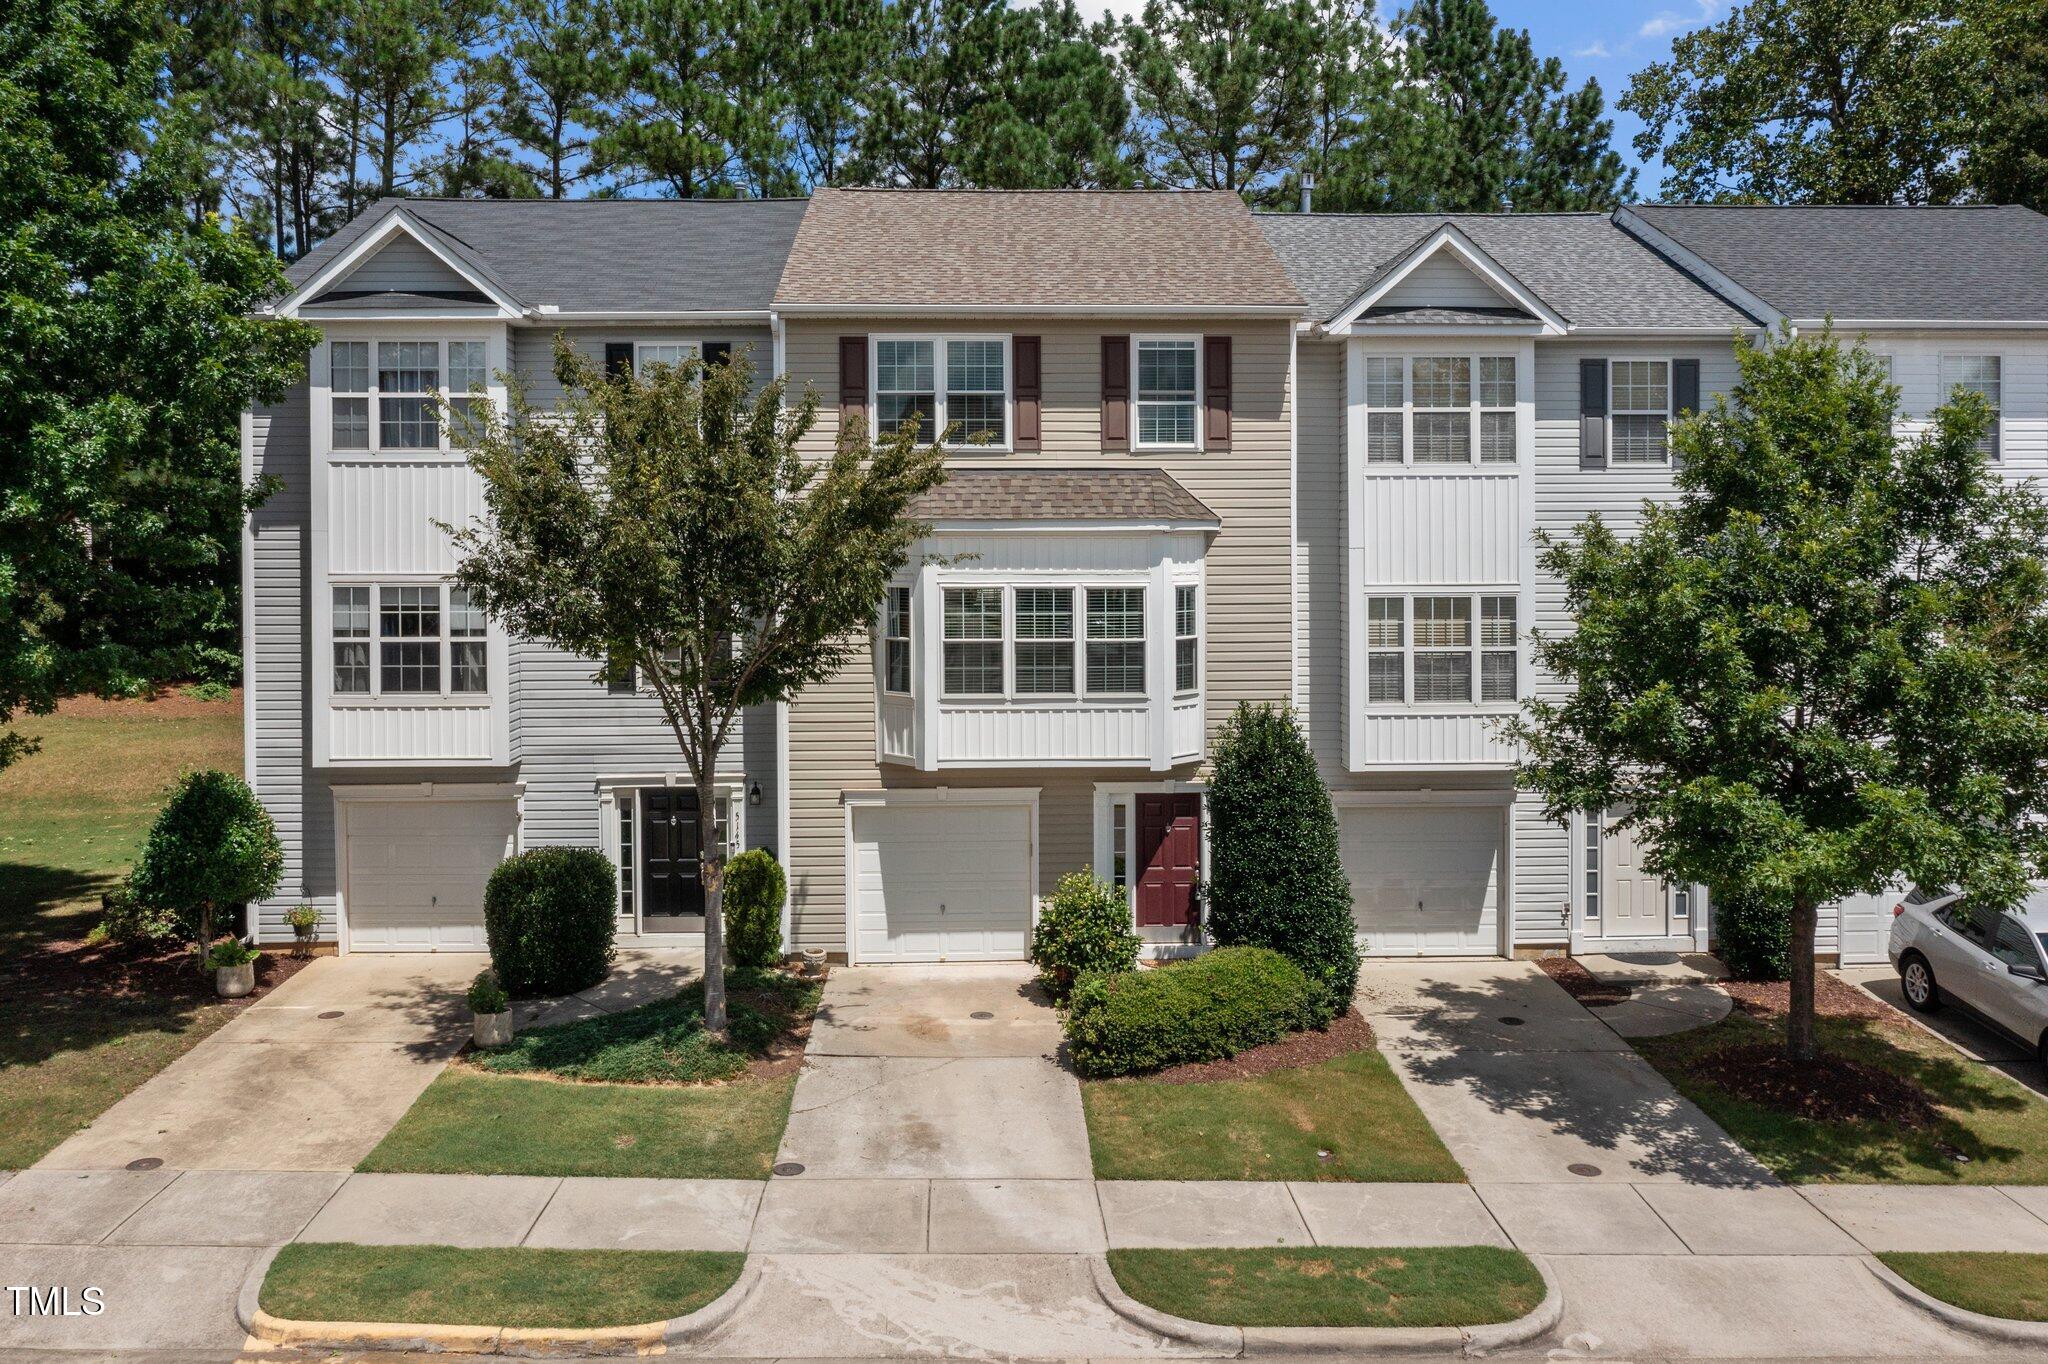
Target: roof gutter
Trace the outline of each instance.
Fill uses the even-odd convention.
[[[1881,331],[1918,330],[1944,332],[1965,331],[2039,330],[2048,329],[2048,319],[2017,320],[1861,318],[1801,318],[1792,320],[1792,325],[1799,330],[1817,330],[1830,325],[1837,331]]]
[[[785,317],[1006,317],[1212,317],[1223,316],[1300,318],[1306,304],[1239,305],[1189,305],[1039,304],[1035,305],[831,304],[777,302],[773,311]]]
[[[1221,519],[1123,520],[1077,519],[1009,520],[953,517],[932,519],[927,522],[935,535],[970,533],[1114,533],[1122,534],[1200,532],[1215,532],[1221,529]]]

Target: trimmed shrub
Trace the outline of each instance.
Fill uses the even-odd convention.
[[[1067,999],[1077,978],[1086,973],[1120,973],[1134,970],[1141,941],[1131,924],[1132,914],[1125,895],[1085,869],[1062,876],[1050,897],[1042,905],[1031,938],[1030,959],[1039,969],[1039,980],[1055,1001]]]
[[[595,849],[551,846],[531,849],[504,860],[492,873],[485,892],[485,925],[492,964],[504,989],[514,998],[571,993],[589,988],[606,978],[615,955],[616,870],[609,858]]]
[[[1082,976],[1072,991],[1065,1026],[1072,1063],[1083,1076],[1100,1077],[1142,1073],[1184,1063],[1224,1059],[1316,1024],[1324,989],[1284,955],[1261,947],[1219,948],[1192,959],[1153,969]]]
[[[88,934],[87,943],[95,946],[105,943],[167,942],[183,936],[196,936],[196,930],[187,935],[176,911],[146,904],[135,894],[132,880],[125,879],[102,895],[102,918]]]
[[[750,849],[737,855],[725,863],[722,912],[727,965],[734,967],[765,969],[776,965],[782,957],[781,914],[787,888],[785,871],[766,850]]]
[[[1266,947],[1286,955],[1319,985],[1315,1026],[1322,1027],[1351,1007],[1359,967],[1348,878],[1342,866],[1336,815],[1291,708],[1241,703],[1218,733],[1208,804],[1211,833],[1211,874],[1208,889],[1208,925],[1216,944]]]
[[[1711,899],[1716,951],[1736,980],[1771,982],[1787,980],[1790,974],[1790,907],[1753,897],[1715,893]]]
[[[203,960],[222,922],[235,907],[273,895],[283,875],[284,855],[272,821],[248,785],[238,776],[218,770],[201,770],[183,775],[154,823],[130,881],[133,894],[142,904],[168,907],[178,913],[186,936],[193,940]]]

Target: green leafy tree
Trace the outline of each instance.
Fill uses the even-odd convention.
[[[607,0],[513,0],[503,47],[497,122],[512,145],[538,163],[534,176],[541,196],[560,200],[589,175],[589,125],[600,100],[613,92],[622,76],[622,59],[610,28]]]
[[[808,460],[797,447],[816,421],[817,399],[810,391],[786,410],[781,378],[755,391],[746,357],[706,367],[697,361],[609,381],[562,339],[554,366],[566,397],[559,409],[535,408],[515,383],[504,419],[489,415],[469,461],[482,478],[486,518],[455,533],[459,580],[508,632],[618,667],[627,662],[658,699],[707,814],[715,808],[718,761],[746,707],[792,699],[806,686],[833,676],[860,655],[886,585],[927,529],[911,516],[912,501],[944,479],[943,451],[914,445],[912,430],[874,444],[856,426],[823,461]],[[706,1019],[716,1033],[725,1029],[721,895],[722,855],[709,818],[699,820],[700,866],[706,893]]]
[[[311,329],[251,316],[259,301],[282,287],[276,260],[257,244],[189,213],[192,161],[176,121],[159,119],[166,66],[158,11],[135,0],[0,4],[0,308],[0,644],[0,725],[21,713],[48,714],[59,697],[83,690],[122,695],[161,681],[232,668],[239,656],[235,591],[241,518],[263,491],[240,484],[239,419],[246,406],[276,400],[302,371]],[[34,747],[22,734],[0,728],[0,768]]]
[[[1897,393],[1871,355],[1826,333],[1738,347],[1739,381],[1733,394],[1672,431],[1679,498],[1644,508],[1640,533],[1625,540],[1596,518],[1544,544],[1543,568],[1560,583],[1576,629],[1536,640],[1540,665],[1571,690],[1563,699],[1533,701],[1508,731],[1526,750],[1523,779],[1542,794],[1551,819],[1598,809],[1648,844],[1648,870],[1744,904],[1777,904],[1789,917],[1789,1057],[1800,1063],[1815,1058],[1814,947],[1818,906],[1902,880],[1963,886],[1980,906],[2013,904],[2048,850],[2048,652],[2048,508],[2031,485],[2003,482],[1977,448],[1989,415],[1977,395],[1958,392],[1918,436],[1896,437]]]
[[[1257,203],[1276,199],[1283,176],[1299,164],[1310,140],[1315,112],[1315,76],[1322,39],[1309,0],[1149,0],[1140,18],[1122,21],[1117,31],[1121,65],[1136,106],[1139,149],[1148,179],[1161,185],[1232,190]]]
[[[1983,21],[1992,58],[1982,69],[1982,108],[1972,132],[1965,170],[1975,196],[1989,202],[2019,204],[2048,213],[2048,0],[1984,0]]]
[[[1289,708],[1241,703],[1217,733],[1208,801],[1211,877],[1207,890],[1209,931],[1218,945],[1267,947],[1292,959],[1318,986],[1322,1025],[1350,1009],[1359,967],[1349,881],[1342,864],[1335,811],[1295,715]]]
[[[1961,24],[1955,0],[1752,0],[1717,22],[1676,38],[1670,59],[1638,71],[1619,105],[1644,120],[1635,142],[1640,155],[1665,161],[1664,195],[1672,199],[1839,203],[1942,202],[1962,188],[1960,159],[1979,94],[1976,24]]]
[[[283,874],[284,854],[271,819],[242,778],[214,769],[185,774],[157,817],[132,876],[133,893],[141,903],[177,909],[192,934],[204,969],[206,953],[215,936],[216,917],[221,911],[260,900],[275,893]]]

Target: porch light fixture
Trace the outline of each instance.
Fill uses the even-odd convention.
[[[759,807],[762,803],[762,790],[758,781],[751,781],[746,794],[746,802],[749,807]]]

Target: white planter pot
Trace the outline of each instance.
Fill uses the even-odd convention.
[[[511,1011],[490,1014],[474,1014],[473,1035],[476,1046],[484,1048],[501,1046],[511,1043],[514,1034]]]
[[[237,998],[249,995],[253,991],[255,982],[255,965],[253,961],[237,966],[216,967],[216,993],[223,998]]]

